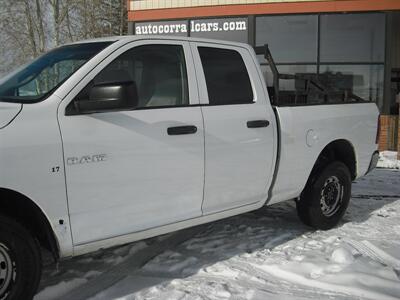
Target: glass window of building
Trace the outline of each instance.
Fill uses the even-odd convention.
[[[317,71],[316,65],[278,65],[277,67],[279,72],[283,74],[291,74],[304,76],[311,75],[315,75]],[[279,88],[283,91],[292,91],[298,89],[301,84],[304,84],[304,81],[300,80],[294,80],[280,80],[279,84],[280,84]],[[266,81],[268,86],[273,86],[273,75],[270,67],[266,65],[262,65],[261,68],[264,77]]]
[[[372,101],[380,103],[383,101],[384,79],[384,65],[321,65],[320,74],[320,80],[323,81],[326,86],[334,86],[342,90],[351,90],[356,95],[367,101]]]
[[[350,90],[355,94],[365,100],[377,102],[382,107],[384,84],[385,38],[385,14],[381,13],[363,13],[361,14],[333,14],[321,15],[320,62],[320,78],[328,85],[335,83],[337,88],[344,90]]]
[[[256,46],[262,46],[268,43],[279,72],[290,74],[304,75],[308,77],[318,73],[318,80],[328,88],[351,91],[356,95],[368,101],[376,101],[381,107],[383,103],[385,47],[385,13],[359,13],[357,14],[334,14],[283,16],[265,16],[256,18]],[[285,91],[298,91],[301,86],[299,80],[280,80],[280,90]],[[268,84],[272,86],[272,74],[263,56],[259,55],[258,57]]]
[[[382,13],[370,13],[366,14],[330,14],[321,16],[321,62],[384,62],[385,56],[385,15]]]
[[[268,44],[276,62],[279,63],[300,63],[298,62],[316,63],[317,59],[318,15],[295,15],[293,16],[265,16],[256,18],[256,46],[263,46],[264,44]]]

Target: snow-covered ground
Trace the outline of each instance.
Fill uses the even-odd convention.
[[[380,153],[380,155],[378,163],[378,167],[382,168],[399,169],[400,169],[400,160],[397,160],[397,152],[391,151],[384,151]]]
[[[400,170],[378,169],[354,183],[351,203],[342,223],[337,228],[327,231],[315,231],[303,225],[297,217],[294,202],[279,204],[253,212],[197,227],[191,233],[184,231],[77,258],[56,265],[48,263],[45,268],[40,291],[34,300],[53,299],[164,299],[366,299],[400,299]],[[176,243],[176,236],[185,241],[177,245],[168,245],[169,238]],[[155,257],[140,264],[147,253],[155,253]]]

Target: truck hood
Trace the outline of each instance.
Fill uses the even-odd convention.
[[[18,103],[10,103],[0,102],[0,129],[2,129],[9,125],[16,117],[21,111],[22,109],[22,104]]]

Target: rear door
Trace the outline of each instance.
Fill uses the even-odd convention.
[[[275,122],[271,106],[267,104],[259,72],[248,49],[243,48],[204,43],[190,43],[193,51],[199,87],[201,104],[205,127],[205,183],[204,198],[202,207],[203,215],[251,204],[266,200],[275,162],[274,149],[274,126],[269,126]]]
[[[200,216],[203,196],[204,162],[204,151],[203,124],[190,48],[188,42],[152,40],[134,42],[116,51],[92,71],[63,102],[59,110],[59,121],[62,135],[66,168],[66,178],[70,216],[74,244],[78,245],[139,231]],[[102,111],[90,114],[81,114],[67,115],[67,106],[72,109],[76,106],[73,102],[86,97],[82,92],[91,84],[110,81],[133,82],[137,88],[138,104],[134,110],[126,110]]]

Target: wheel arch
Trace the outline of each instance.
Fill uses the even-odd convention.
[[[59,260],[60,256],[59,246],[53,229],[47,217],[40,207],[30,198],[16,191],[4,188],[0,188],[0,213],[15,220],[22,225],[38,239],[40,245],[51,252],[55,260]]]
[[[328,164],[334,161],[340,161],[346,165],[350,172],[352,180],[355,180],[357,176],[357,162],[356,153],[353,145],[350,141],[343,139],[337,139],[327,144],[323,149],[319,155],[313,167],[309,177],[309,180],[314,178],[316,174]]]

